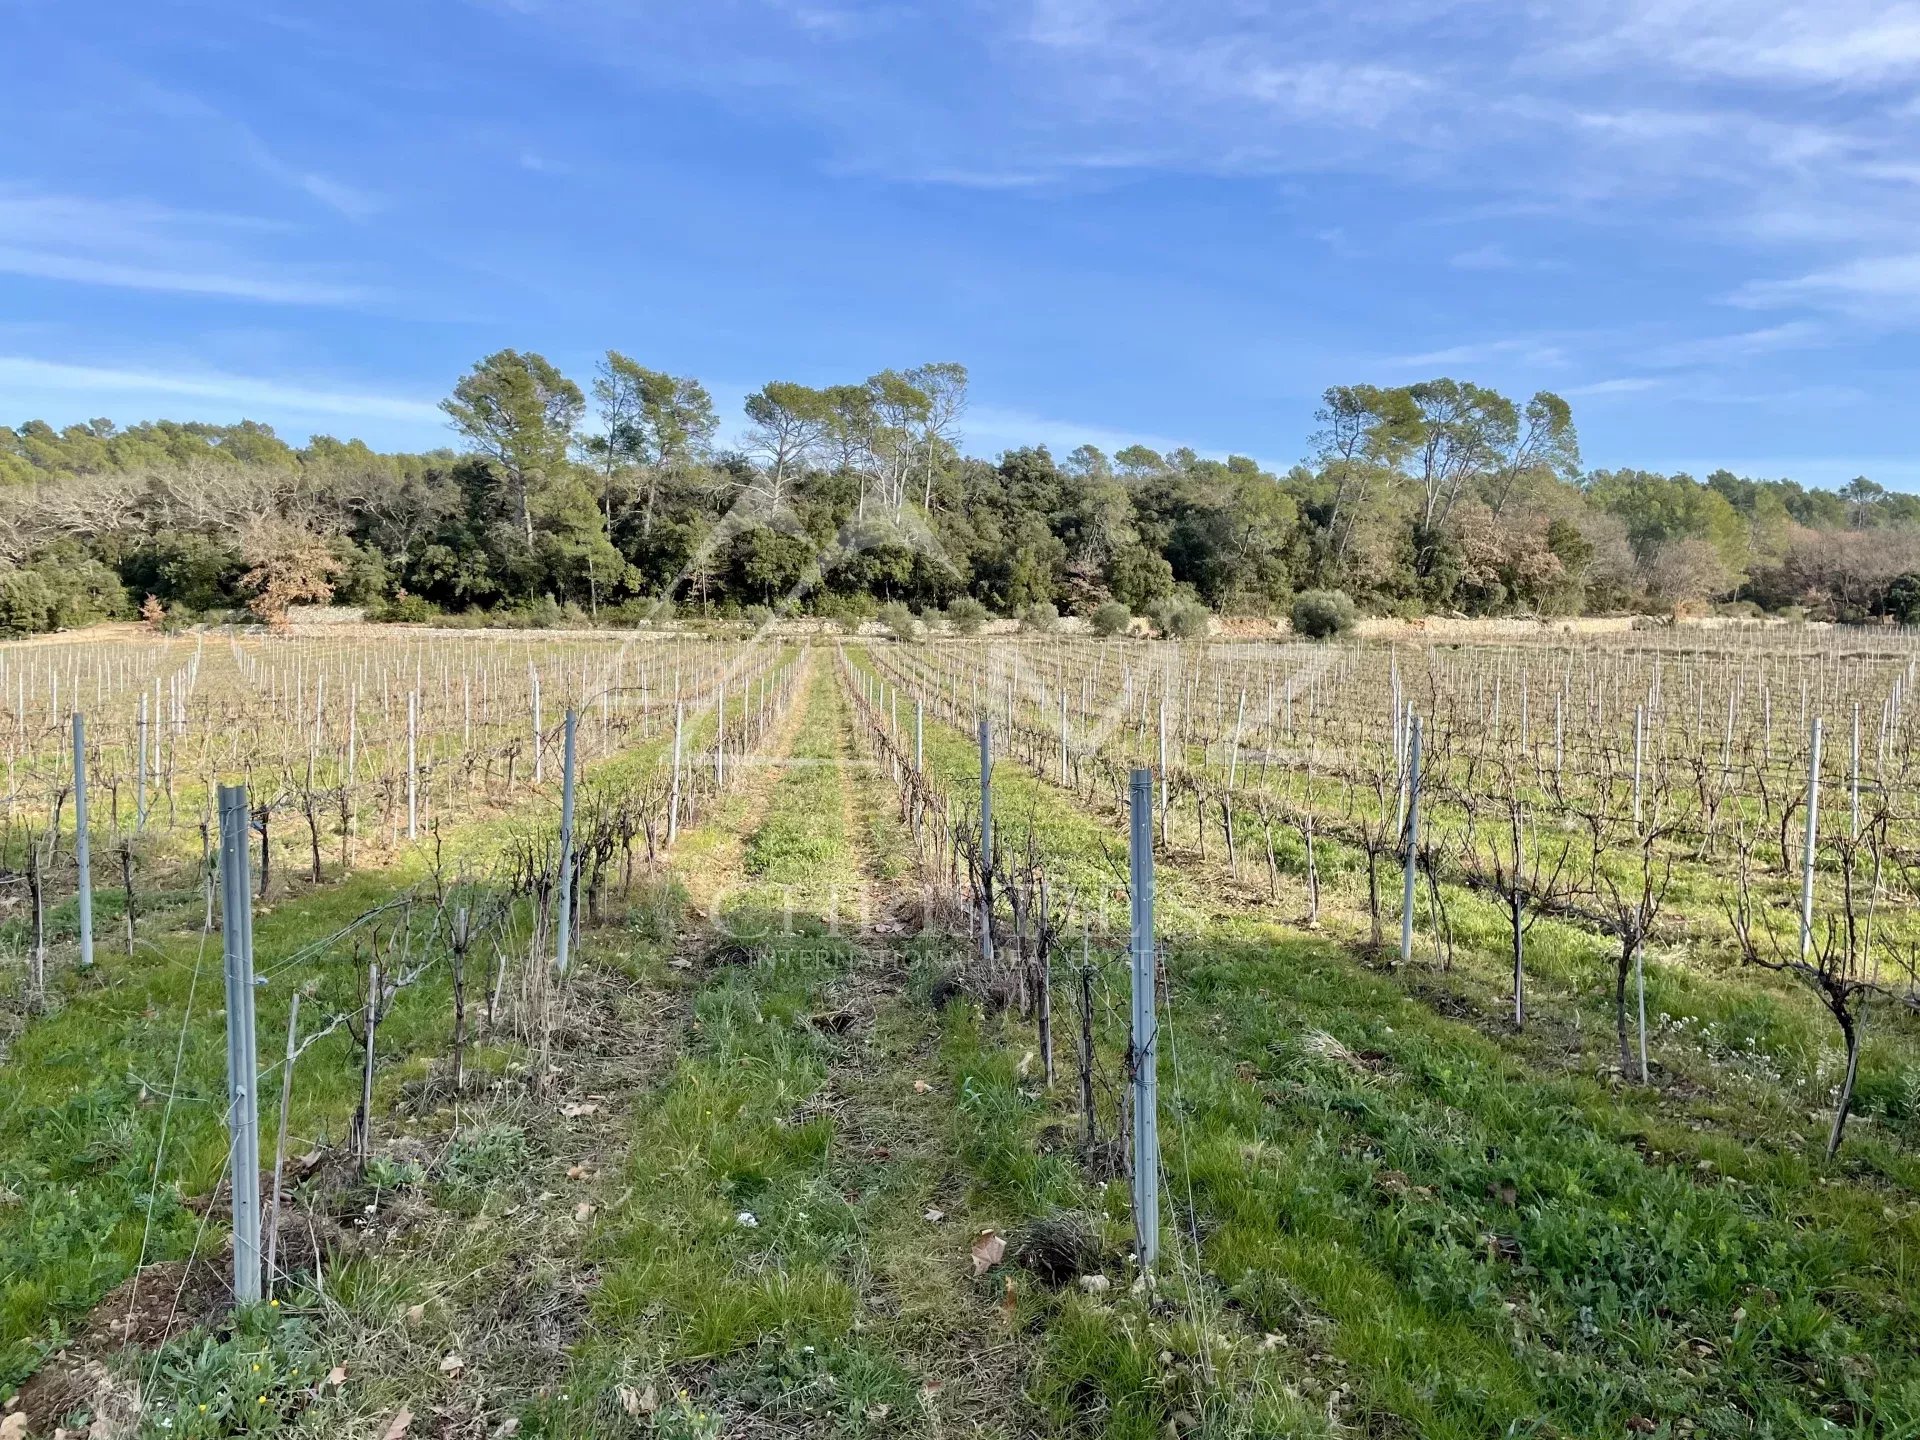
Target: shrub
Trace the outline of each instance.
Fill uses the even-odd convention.
[[[1920,624],[1920,573],[1906,572],[1895,577],[1888,585],[1886,593],[1886,612],[1899,623],[1909,625]]]
[[[872,596],[864,592],[844,593],[829,591],[815,595],[812,604],[812,612],[817,619],[836,621],[851,631],[857,631],[860,623],[876,616],[878,607]]]
[[[1168,597],[1155,602],[1149,613],[1152,622],[1163,637],[1182,639],[1203,638],[1208,632],[1210,613],[1205,606],[1190,598],[1180,597]]]
[[[1043,634],[1050,633],[1057,629],[1060,617],[1058,610],[1052,603],[1042,601],[1030,607],[1023,617],[1023,627],[1033,632]]]
[[[954,600],[947,605],[945,614],[948,625],[957,635],[972,635],[978,633],[988,619],[988,611],[979,601],[964,596]]]
[[[52,589],[35,570],[17,570],[0,576],[0,633],[17,634],[41,633],[53,629],[58,601]]]
[[[1116,600],[1110,600],[1098,606],[1091,614],[1089,623],[1094,634],[1103,637],[1112,637],[1126,633],[1130,626],[1132,616],[1127,606]]]
[[[563,628],[567,622],[567,612],[549,592],[516,608],[518,623],[525,628],[545,630]]]
[[[881,606],[876,617],[897,640],[910,641],[919,639],[922,629],[921,622],[916,618],[909,607],[902,602],[892,601]]]
[[[1292,606],[1291,618],[1294,631],[1309,638],[1320,639],[1339,635],[1351,629],[1358,618],[1354,602],[1343,590],[1314,590],[1301,593]]]
[[[742,611],[742,617],[747,625],[757,630],[772,622],[774,617],[772,609],[764,604],[750,604]]]
[[[367,619],[398,625],[420,625],[437,618],[440,612],[433,602],[419,595],[411,595],[403,590],[392,598],[367,607]]]

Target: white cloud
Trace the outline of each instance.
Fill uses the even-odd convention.
[[[1565,398],[1600,397],[1614,395],[1640,393],[1660,387],[1663,381],[1648,377],[1619,377],[1567,387],[1560,392]]]
[[[287,226],[254,217],[170,208],[136,200],[123,201],[0,188],[0,272],[46,280],[281,304],[332,306],[358,304],[375,298],[371,289],[325,270],[266,261],[257,254],[262,245],[292,234]]]
[[[1516,256],[1505,245],[1498,242],[1490,242],[1452,255],[1446,263],[1452,268],[1470,271],[1555,271],[1567,269],[1566,262],[1558,260]]]
[[[434,403],[395,395],[316,388],[305,385],[214,372],[156,371],[72,364],[25,356],[0,355],[0,386],[8,386],[14,404],[34,408],[34,396],[84,395],[91,414],[126,408],[126,403],[181,398],[228,406],[255,419],[278,414],[306,418],[338,416],[396,421],[437,422],[444,419]]]
[[[0,272],[35,278],[154,291],[303,305],[344,305],[370,298],[367,291],[358,287],[244,274],[168,269],[84,256],[71,256],[0,246]]]
[[[1624,59],[1671,70],[1762,82],[1856,86],[1887,84],[1920,71],[1920,6],[1907,0],[1630,0],[1591,0],[1564,9],[1574,31],[1556,54],[1563,63],[1584,64]]]
[[[1568,357],[1562,346],[1533,337],[1511,337],[1483,341],[1469,342],[1434,350],[1389,358],[1382,363],[1386,368],[1397,371],[1431,371],[1453,367],[1506,363],[1545,368],[1567,364]]]
[[[290,159],[269,143],[252,126],[229,115],[200,96],[164,86],[143,75],[122,72],[118,77],[123,90],[154,114],[193,126],[201,133],[201,143],[225,141],[230,150],[277,183],[300,192],[350,220],[366,220],[381,207],[376,196]]]
[[[1701,337],[1659,345],[1646,352],[1644,357],[1649,363],[1666,367],[1736,363],[1765,355],[1828,343],[1831,337],[1825,328],[1812,322],[1799,320],[1743,332]]]
[[[1792,278],[1749,282],[1732,294],[1730,303],[1755,308],[1800,304],[1820,305],[1880,319],[1920,312],[1920,253],[1864,256]]]

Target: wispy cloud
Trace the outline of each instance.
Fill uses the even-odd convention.
[[[269,143],[253,126],[229,114],[201,96],[158,83],[147,76],[125,73],[123,89],[131,98],[155,115],[181,122],[218,137],[224,144],[270,180],[307,196],[340,215],[355,221],[364,221],[381,209],[381,202],[371,192],[288,158],[282,151]]]
[[[247,274],[162,268],[94,257],[64,255],[0,246],[0,272],[33,278],[161,292],[302,305],[346,305],[370,299],[369,292],[359,287]]]
[[[1742,362],[1759,357],[1828,343],[1832,337],[1826,327],[1810,321],[1796,320],[1762,328],[1734,333],[1700,337],[1657,345],[1644,354],[1648,363],[1664,367],[1708,366]]]
[[[1388,358],[1382,364],[1389,370],[1399,372],[1426,372],[1454,367],[1482,365],[1498,362],[1541,368],[1559,367],[1569,362],[1567,352],[1561,345],[1533,337],[1509,337],[1463,343],[1434,350]]]
[[[1813,304],[1880,319],[1920,316],[1920,253],[1866,256],[1787,279],[1753,281],[1741,286],[1731,298],[1733,304],[1757,308],[1796,304]]]
[[[1566,398],[1602,397],[1625,394],[1635,394],[1659,388],[1664,382],[1650,377],[1618,377],[1566,387],[1559,392]]]
[[[141,370],[74,364],[26,356],[0,355],[0,383],[18,394],[83,394],[97,411],[133,400],[181,398],[230,407],[253,418],[276,413],[296,417],[345,417],[434,423],[442,418],[435,403],[396,395],[329,389],[223,373]]]
[[[256,254],[262,245],[290,232],[274,220],[166,207],[136,200],[118,201],[0,188],[0,272],[42,280],[280,304],[326,306],[356,305],[376,298],[368,287],[312,266],[270,263]]]
[[[1860,87],[1891,83],[1920,72],[1920,8],[1906,0],[1830,0],[1818,5],[1796,0],[1576,0],[1561,10],[1571,32],[1558,49],[1559,60],[1584,64],[1626,58],[1639,65],[1742,80]]]
[[[1452,255],[1447,262],[1451,268],[1470,271],[1555,271],[1567,269],[1566,262],[1556,259],[1516,256],[1505,245],[1498,242],[1491,242]]]

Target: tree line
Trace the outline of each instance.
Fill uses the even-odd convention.
[[[187,620],[245,610],[272,622],[300,603],[351,603],[382,619],[629,623],[674,614],[798,613],[853,620],[897,604],[925,614],[960,603],[1001,614],[1193,611],[1282,614],[1300,592],[1340,592],[1366,613],[1484,615],[1676,612],[1716,605],[1852,621],[1920,621],[1920,500],[1861,477],[1834,491],[1785,480],[1583,469],[1571,407],[1546,390],[1521,403],[1490,388],[1446,378],[1406,386],[1340,385],[1324,393],[1304,460],[1278,475],[1246,457],[1083,445],[1059,458],[1039,444],[980,459],[962,449],[969,375],[959,363],[926,364],[824,388],[777,380],[752,393],[729,443],[706,387],[608,351],[585,390],[539,355],[504,349],[476,363],[442,404],[457,445],[422,453],[385,453],[322,435],[297,448],[256,422],[0,426],[0,629],[19,634],[132,615]]]

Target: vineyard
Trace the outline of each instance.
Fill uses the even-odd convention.
[[[1920,647],[1905,634],[1642,631],[1597,641],[1376,645],[1015,638],[854,643],[364,629],[328,635],[117,635],[0,647],[0,948],[0,1436],[1378,1436],[1891,1436],[1920,1434],[1920,733],[1910,712]]]

